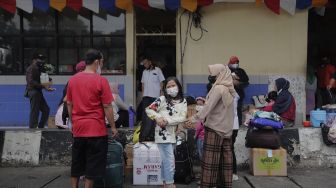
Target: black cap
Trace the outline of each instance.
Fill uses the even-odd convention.
[[[46,56],[45,56],[41,53],[34,53],[32,59],[45,60],[46,58]]]

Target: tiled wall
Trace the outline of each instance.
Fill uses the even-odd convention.
[[[25,85],[0,85],[0,127],[15,126],[21,126],[28,127],[30,105],[29,103],[29,99],[24,97]],[[56,91],[50,92],[44,91],[44,96],[50,108],[50,116],[54,116],[56,114],[57,108],[62,96],[64,85],[53,85],[54,88],[56,88]],[[119,85],[120,91],[120,95],[124,100],[124,85]]]
[[[252,96],[257,95],[263,95],[267,94],[268,90],[268,84],[251,84],[246,88],[245,89],[245,93],[246,95],[243,102],[245,103],[243,104],[251,104],[253,103],[252,98]],[[186,88],[187,92],[186,95],[196,97],[202,96],[202,97],[206,96],[206,84],[200,84],[190,83],[186,85],[187,89]]]

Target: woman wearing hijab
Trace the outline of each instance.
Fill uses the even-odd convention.
[[[275,102],[273,106],[273,112],[277,113],[281,118],[286,127],[290,127],[294,126],[296,109],[296,105],[295,100],[291,93],[288,90],[290,86],[290,82],[287,80],[283,78],[279,78],[275,80],[275,91],[276,89],[278,95]]]
[[[208,94],[203,109],[190,119],[187,123],[190,124],[196,121],[204,121],[205,130],[202,163],[202,174],[200,187],[221,187],[232,188],[232,162],[231,139],[234,120],[234,105],[233,101],[236,94],[233,84],[231,73],[228,67],[222,64],[209,65],[210,78],[211,77],[216,80],[213,85]]]

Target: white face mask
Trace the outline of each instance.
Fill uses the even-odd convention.
[[[102,72],[100,64],[100,62],[96,70],[96,73],[100,75]]]
[[[170,88],[167,88],[166,90],[167,94],[171,96],[172,97],[176,97],[178,93],[178,91],[179,91],[177,86],[174,87]]]
[[[195,109],[198,113],[199,112],[203,109],[203,106],[201,105],[196,105]]]
[[[230,64],[229,67],[233,69],[235,69],[239,67],[239,64]]]

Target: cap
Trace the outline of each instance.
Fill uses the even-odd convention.
[[[85,70],[86,65],[85,61],[79,61],[81,62],[77,63],[75,68],[76,72],[80,72]]]
[[[46,60],[44,59],[46,59],[46,55],[45,57],[42,53],[37,53],[39,52],[35,53],[34,52],[32,59]]]
[[[239,60],[237,56],[231,56],[228,64],[235,64],[239,63]]]

